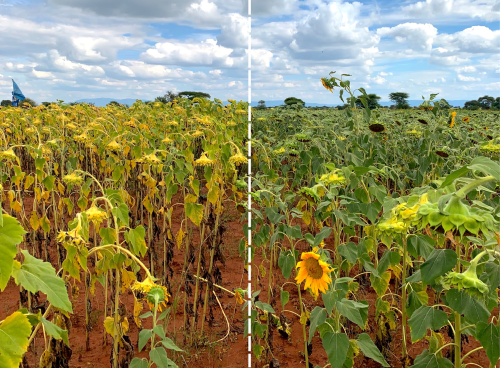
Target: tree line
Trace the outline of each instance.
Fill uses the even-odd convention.
[[[500,110],[500,97],[496,98],[486,95],[475,100],[465,102],[463,109],[472,110],[476,110],[480,109],[487,110],[491,109],[494,110]],[[394,103],[390,108],[403,109],[410,109],[411,107],[408,102],[409,94],[405,92],[393,92],[388,95],[390,101]],[[384,107],[379,102],[381,97],[373,93],[367,95],[368,108],[373,109]],[[305,107],[305,101],[295,97],[289,97],[284,100],[284,106]],[[438,101],[441,108],[448,109],[452,107],[444,98]],[[264,100],[259,100],[256,109],[266,109],[267,107]],[[357,108],[363,108],[363,104],[359,98],[355,102]],[[351,106],[347,103],[336,107],[341,110]]]

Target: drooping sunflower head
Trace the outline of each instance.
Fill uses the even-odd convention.
[[[236,166],[240,166],[240,165],[248,163],[248,159],[239,152],[237,154],[230,157],[229,161],[235,165]]]
[[[321,80],[323,87],[333,93],[333,88],[332,86],[326,78],[322,77]]]
[[[173,140],[167,136],[161,141],[165,144],[168,144],[172,142],[173,142]]]
[[[0,159],[14,160],[18,158],[17,157],[14,152],[12,148],[10,148],[8,149],[0,152]]]
[[[208,158],[206,152],[204,152],[201,157],[194,162],[195,166],[212,166],[215,162],[215,161]]]
[[[63,177],[63,181],[67,184],[74,185],[79,185],[83,183],[83,177],[73,172],[73,173],[66,175]]]
[[[106,145],[106,149],[110,151],[118,151],[123,147],[118,143],[115,141],[117,140],[112,140],[111,142]]]
[[[299,270],[296,279],[297,284],[301,284],[305,279],[304,290],[310,289],[313,295],[318,295],[320,291],[324,293],[328,290],[328,286],[332,281],[329,274],[333,271],[326,262],[320,260],[320,255],[314,252],[303,252],[301,256],[302,261],[298,262],[296,266]]]
[[[92,205],[86,212],[88,220],[94,222],[95,224],[99,224],[106,219],[107,219],[107,213],[96,206]]]
[[[153,153],[144,156],[139,159],[138,159],[135,161],[139,163],[154,164],[160,164],[161,162],[161,160]]]

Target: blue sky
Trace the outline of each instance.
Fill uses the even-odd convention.
[[[108,97],[116,99],[127,98],[149,100],[164,94],[168,90],[178,91],[193,90],[207,92],[218,99],[247,99],[247,56],[248,34],[247,15],[240,0],[104,0],[0,0],[0,99],[10,99],[12,87],[11,78],[15,79],[25,95],[39,102],[60,100],[71,101],[86,98]]]
[[[6,0],[0,0],[0,99],[10,99],[11,77],[16,80],[25,94],[39,102],[60,99],[67,101],[93,97],[154,99],[168,91],[197,90],[207,92],[220,99],[247,100],[248,31],[247,0]],[[319,80],[331,71],[351,74],[352,85],[380,95],[384,101],[390,92],[408,92],[413,100],[435,93],[446,99],[474,99],[486,94],[500,96],[500,0],[409,0],[397,1],[365,0],[359,1],[327,0],[252,0],[252,100],[281,100],[291,96],[318,103],[340,103],[338,96],[323,89]]]
[[[486,94],[500,97],[500,0],[464,0],[384,1],[364,0],[360,1],[286,0],[252,0],[252,64],[257,66],[252,73],[252,101],[265,100],[281,100],[292,95],[308,102],[339,104],[338,92],[331,94],[322,87],[320,77],[327,77],[330,71],[350,74],[351,86],[365,88],[368,93],[376,93],[386,101],[390,92],[408,92],[411,99],[420,99],[433,93],[450,100],[475,99]]]

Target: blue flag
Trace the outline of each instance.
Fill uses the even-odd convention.
[[[19,87],[14,80],[12,80],[13,84],[13,90],[12,94],[13,96],[13,103],[16,99],[16,101],[23,101],[25,98],[24,94],[21,91]]]

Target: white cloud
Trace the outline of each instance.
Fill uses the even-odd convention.
[[[483,26],[473,26],[452,34],[443,34],[438,36],[436,41],[442,46],[456,53],[496,53],[500,52],[500,30],[491,30],[490,28]]]
[[[476,67],[471,65],[467,66],[461,67],[454,69],[458,72],[456,73],[472,73],[477,71]]]
[[[460,18],[479,19],[487,21],[491,21],[500,20],[500,16],[498,3],[493,0],[427,0],[425,1],[420,1],[403,7],[402,11],[404,15],[408,16],[424,18]]]
[[[216,40],[208,39],[206,41],[198,42],[167,42],[157,43],[154,48],[150,48],[145,52],[141,54],[141,59],[150,63],[161,64],[166,64],[183,66],[213,66],[226,68],[234,66],[234,60],[230,56],[233,49],[218,45]]]
[[[56,77],[51,72],[39,71],[32,69],[31,73],[34,77],[42,79],[53,79]]]
[[[478,81],[482,80],[480,78],[476,78],[467,76],[464,76],[460,74],[459,73],[458,78],[460,81],[469,82]]]
[[[389,27],[384,27],[377,29],[377,35],[384,37],[392,37],[399,43],[405,43],[409,49],[421,51],[429,51],[432,49],[433,41],[437,34],[437,29],[431,24],[404,23],[391,28]]]

